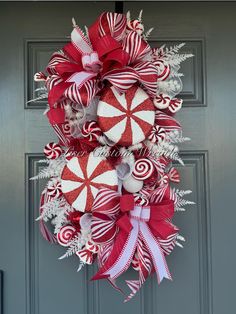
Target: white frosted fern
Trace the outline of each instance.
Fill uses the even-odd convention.
[[[182,132],[180,131],[175,130],[173,131],[168,133],[166,137],[166,139],[170,141],[172,143],[182,143],[188,141],[190,141],[190,138],[188,137],[184,137],[182,136]]]
[[[80,237],[80,235],[78,234],[77,236],[73,238],[69,245],[69,247],[66,252],[66,253],[62,255],[59,259],[63,259],[71,256],[77,252],[77,251],[81,250],[82,246],[81,248]]]
[[[48,166],[47,166],[40,170],[40,172],[35,176],[30,178],[30,180],[42,179],[46,178],[55,177],[60,177],[60,175],[66,163],[66,160],[64,155],[63,155],[58,158],[54,160],[49,160],[48,162]]]

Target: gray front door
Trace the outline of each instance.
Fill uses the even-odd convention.
[[[182,182],[180,188],[193,190],[191,198],[196,204],[183,213],[177,213],[175,220],[186,240],[185,249],[176,248],[174,252],[167,260],[174,279],[173,282],[164,282],[158,287],[154,277],[147,281],[143,289],[130,303],[122,304],[122,297],[105,282],[93,283],[88,281],[95,269],[85,269],[77,275],[77,261],[74,257],[59,262],[58,258],[63,252],[62,247],[49,245],[40,237],[37,221],[39,198],[44,182],[29,182],[29,178],[35,175],[43,165],[37,162],[42,158],[43,145],[56,138],[43,115],[45,103],[40,101],[26,104],[27,100],[33,98],[35,85],[32,78],[34,73],[44,68],[51,53],[66,42],[71,30],[71,17],[75,17],[79,25],[90,25],[102,11],[114,11],[115,2],[31,2],[0,3],[0,104],[1,108],[0,123],[1,134],[0,149],[1,180],[0,191],[0,268],[3,272],[3,278],[0,290],[0,299],[4,314],[144,314],[230,314],[234,312],[235,286],[234,267],[236,263],[236,257],[233,238],[236,218],[235,203],[235,186],[236,118],[235,57],[236,3],[231,2],[150,2],[124,2],[124,11],[131,10],[134,17],[144,9],[143,19],[147,27],[155,27],[150,38],[152,45],[156,46],[162,43],[173,44],[177,42],[187,42],[183,51],[194,53],[195,57],[185,63],[183,70],[185,74],[183,95],[184,101],[184,108],[178,116],[183,126],[185,136],[191,137],[192,141],[181,147],[183,158],[187,167],[179,167],[182,177]]]

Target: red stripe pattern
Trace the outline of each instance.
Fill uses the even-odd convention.
[[[63,191],[64,196],[70,205],[77,210],[82,212],[87,211],[91,211],[92,205],[95,198],[100,188],[105,187],[116,191],[118,188],[118,181],[116,171],[108,162],[100,157],[92,155],[94,153],[89,153],[91,154],[81,157],[74,157],[68,161],[67,165],[64,168],[61,177],[62,193]]]
[[[120,94],[112,87],[107,88],[102,95],[98,105],[98,123],[101,129],[110,140],[118,144],[125,146],[129,146],[141,142],[146,138],[154,123],[154,116],[155,116],[153,104],[146,93],[139,86],[133,86],[124,94]]]
[[[92,238],[95,243],[105,243],[109,238],[109,242],[114,238],[119,228],[116,225],[116,220],[118,215],[120,211],[119,201],[120,197],[118,193],[114,191],[107,189],[101,189],[97,195],[94,203],[92,209],[93,215],[91,229],[92,234]]]

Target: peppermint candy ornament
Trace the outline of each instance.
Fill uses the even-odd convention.
[[[45,156],[49,159],[56,159],[60,157],[63,152],[63,150],[59,144],[52,142],[50,143],[49,143],[45,146],[44,151]]]
[[[146,158],[142,158],[140,159],[139,159],[135,162],[134,169],[132,173],[132,176],[137,180],[143,181],[144,180],[150,178],[154,171],[154,166],[152,162],[148,159]]]
[[[181,109],[183,101],[182,99],[175,98],[171,100],[168,108],[171,113],[175,113]]]
[[[69,225],[65,225],[67,226],[63,226],[57,234],[57,240],[60,245],[65,246],[65,247],[69,245],[72,239],[76,233],[76,229],[73,226]]]
[[[109,162],[102,158],[94,155],[95,154],[91,153],[87,155],[82,157],[74,157],[68,161],[67,165],[63,169],[61,177],[62,191],[66,199],[71,206],[75,209],[82,212],[86,211],[90,211],[95,197],[96,197],[98,190],[102,187],[106,187],[114,190],[118,190],[118,181],[116,171],[109,163]]]
[[[95,254],[98,253],[99,249],[99,245],[94,243],[95,242],[93,242],[89,240],[86,244],[86,249],[87,249],[91,252]]]
[[[142,35],[142,34],[144,31],[144,27],[142,23],[138,20],[131,20],[133,21],[128,20],[127,23],[127,29],[133,31],[134,31],[140,35]]]
[[[148,137],[149,140],[153,143],[159,143],[165,139],[166,135],[166,134],[165,130],[157,125],[153,126],[151,131]]]
[[[155,65],[158,71],[158,81],[163,81],[167,79],[170,74],[170,68],[169,63],[168,65],[165,61],[161,60],[157,60],[153,62]]]
[[[125,93],[121,94],[113,87],[106,88],[102,94],[98,106],[97,114],[98,116],[98,124],[105,135],[112,141],[117,144],[124,146],[130,146],[141,142],[146,138],[154,123],[155,113],[153,104],[146,92],[137,86],[133,86]]]
[[[82,130],[81,132],[83,136],[84,137],[88,138],[90,142],[91,141],[98,140],[98,139],[102,134],[102,132],[96,121],[88,121],[86,122],[85,122],[82,128]]]
[[[59,179],[54,178],[50,180],[48,184],[47,191],[48,195],[54,198],[60,198],[58,197],[62,196],[61,182],[59,181],[57,180]]]
[[[168,173],[168,176],[170,180],[171,181],[177,183],[181,182],[180,181],[180,175],[176,168],[172,167],[172,169],[171,167]]]
[[[154,104],[156,108],[160,109],[164,109],[168,108],[170,101],[171,98],[166,94],[160,93],[162,94],[157,95],[154,100]]]
[[[81,250],[76,252],[76,255],[80,258],[81,262],[85,264],[89,264],[89,265],[93,263],[93,254],[87,249],[83,249]]]

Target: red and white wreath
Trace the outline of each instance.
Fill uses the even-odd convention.
[[[176,245],[180,246],[184,239],[179,233],[179,229],[171,222],[175,212],[183,210],[182,206],[193,203],[182,198],[191,191],[178,189],[172,185],[180,182],[180,174],[171,161],[182,163],[177,144],[189,139],[182,136],[181,124],[174,118],[174,114],[181,109],[182,99],[176,97],[182,88],[179,70],[181,62],[193,55],[187,54],[179,54],[179,50],[185,44],[180,44],[170,47],[151,48],[147,40],[151,30],[145,32],[140,13],[138,20],[132,20],[129,15],[105,12],[101,14],[94,24],[83,32],[73,19],[73,29],[70,42],[53,54],[44,73],[36,73],[34,79],[45,83],[45,87],[38,89],[42,93],[38,98],[47,97],[48,107],[45,113],[58,137],[58,143],[48,143],[44,149],[47,166],[34,178],[48,178],[49,180],[41,195],[40,212],[40,229],[45,239],[52,243],[57,243],[67,249],[61,258],[77,255],[80,270],[83,265],[97,262],[99,268],[92,280],[105,278],[119,290],[116,279],[129,268],[133,268],[137,273],[137,280],[125,280],[131,291],[125,299],[127,301],[134,296],[149,275],[155,272],[159,283],[165,278],[172,279],[164,256],[170,254]],[[55,232],[50,232],[46,221],[51,221]]]

